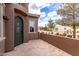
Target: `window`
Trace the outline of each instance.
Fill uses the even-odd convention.
[[[35,32],[35,21],[31,20],[29,22],[29,32]]]
[[[66,30],[66,28],[63,29]]]
[[[55,28],[56,31],[58,31],[58,28]]]

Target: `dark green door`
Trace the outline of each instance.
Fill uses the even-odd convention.
[[[20,16],[16,16],[15,19],[15,39],[14,44],[15,46],[19,45],[23,43],[23,20]]]

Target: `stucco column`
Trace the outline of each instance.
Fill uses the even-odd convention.
[[[5,51],[10,51],[14,49],[14,16],[15,18],[14,13],[14,9],[13,4],[6,4],[5,11],[5,15],[7,16],[8,20],[6,20],[5,25],[5,37],[6,35],[5,44]]]

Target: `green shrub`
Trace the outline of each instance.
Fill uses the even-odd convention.
[[[57,35],[59,35],[59,33],[54,34]]]
[[[67,37],[72,38],[72,35],[67,35]]]
[[[53,34],[53,32],[50,33]]]
[[[66,36],[66,33],[63,33],[63,36]]]
[[[62,36],[64,35],[60,34],[58,35]]]

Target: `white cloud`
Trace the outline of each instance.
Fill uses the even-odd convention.
[[[41,6],[42,6],[46,4],[47,3],[35,3],[37,7],[38,5],[38,7]]]
[[[57,12],[55,11],[50,12],[48,13],[48,17],[51,17],[57,15]]]
[[[56,11],[53,11],[48,13],[47,17],[46,17],[43,19],[39,19],[39,24],[37,25],[42,26],[46,26],[44,25],[48,23],[48,20],[52,19],[54,21],[58,19],[60,19],[62,18],[58,15],[57,15]],[[44,14],[43,17],[45,14],[44,12]]]
[[[37,14],[41,14],[40,9],[44,7],[50,6],[50,3],[30,3],[29,6],[29,13]]]
[[[43,26],[44,28],[45,24],[49,23],[46,21],[39,21],[38,24],[38,26]]]
[[[50,6],[50,3],[43,3],[41,4],[40,2],[39,4],[41,8],[45,7]],[[38,5],[38,4],[37,3],[37,5]]]
[[[30,10],[29,13],[40,15],[40,10],[36,11],[37,10]]]
[[[46,16],[45,12],[42,12],[40,16],[41,17],[45,17]]]
[[[45,24],[47,24],[49,19],[51,18],[48,17],[43,18],[45,19],[41,19],[39,18],[38,26],[43,26],[44,28]]]
[[[51,17],[52,20],[57,20],[62,18],[59,16],[55,16],[57,17]]]
[[[34,4],[34,3],[30,3],[32,4],[29,4],[29,12],[28,10],[29,13],[38,14],[40,15],[41,13],[40,14],[40,9],[38,8],[39,7]]]
[[[52,20],[61,19],[61,18],[57,13],[56,11],[53,11],[47,14],[49,15],[46,17],[50,17]]]

